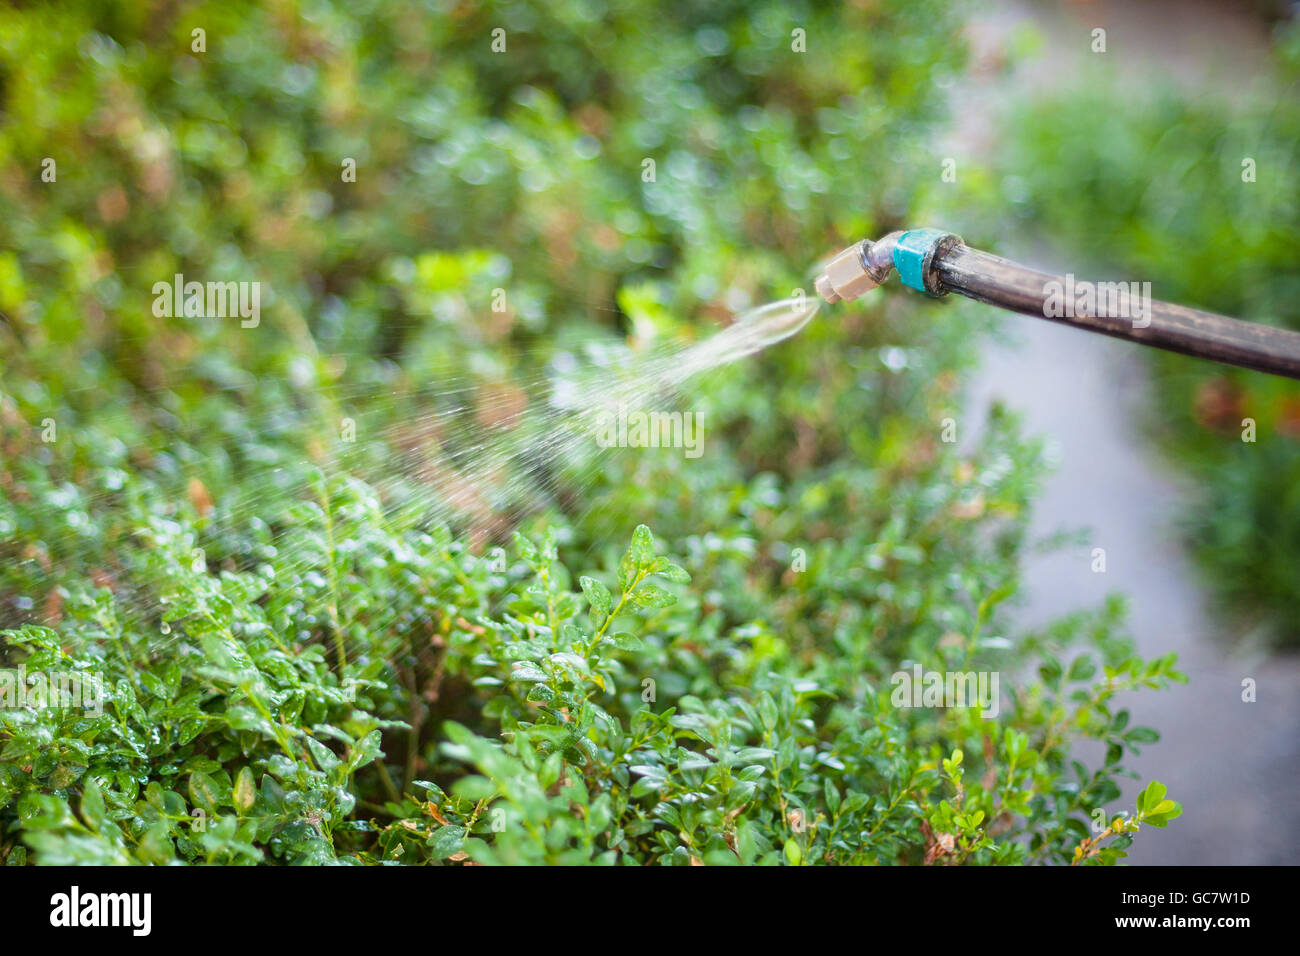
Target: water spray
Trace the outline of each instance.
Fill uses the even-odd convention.
[[[894,269],[903,283],[936,299],[952,292],[1011,311],[1174,352],[1274,374],[1300,379],[1300,332],[1248,322],[1149,298],[1149,283],[1083,283],[1071,276],[1052,276],[992,254],[968,247],[958,236],[932,228],[894,232],[877,241],[862,240],[835,256],[816,279],[816,290],[827,303],[853,300],[884,282]]]

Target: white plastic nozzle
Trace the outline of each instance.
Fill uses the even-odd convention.
[[[841,301],[852,301],[879,285],[870,276],[863,262],[861,241],[840,253],[829,261],[822,273],[815,280],[816,291],[826,301],[831,304]]]

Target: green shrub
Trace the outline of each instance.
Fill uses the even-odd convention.
[[[1129,723],[1117,694],[1179,678],[1170,659],[1141,662],[1121,634],[1119,604],[1015,636],[1001,610],[1012,596],[1041,455],[1000,409],[968,453],[939,440],[972,354],[972,313],[959,304],[920,315],[906,295],[835,311],[773,350],[704,377],[682,397],[710,423],[702,458],[627,449],[594,457],[538,454],[545,381],[573,364],[609,376],[617,363],[702,338],[735,309],[810,286],[808,264],[847,239],[927,218],[909,169],[937,117],[932,84],[962,65],[946,5],[592,4],[567,1],[448,9],[363,3],[223,4],[156,10],[102,3],[0,11],[3,92],[0,294],[0,666],[104,679],[103,709],[0,709],[0,856],[8,862],[910,862],[1115,861],[1141,822],[1162,825],[1179,811],[1153,783],[1133,819],[1110,824],[1127,755],[1156,738]],[[263,281],[270,292],[261,324],[152,315],[151,287],[179,271],[191,278]],[[1009,690],[1000,713],[893,706],[891,677],[912,669],[1001,673]],[[506,495],[454,506],[483,476],[468,451],[482,436],[502,458]],[[479,417],[512,404],[525,410],[514,425]],[[489,31],[507,27],[511,54],[490,53]],[[58,158],[58,184],[38,179],[45,156]],[[793,27],[808,30],[810,54],[790,50]],[[1080,741],[1101,742],[1092,768],[1075,751]],[[191,53],[193,28],[207,29],[207,53]],[[355,184],[339,176],[346,157],[358,159]]]
[[[407,528],[384,514],[371,488],[341,478],[324,484],[327,505],[299,505],[281,517],[286,543],[302,538],[307,549],[279,548],[251,571],[213,573],[192,563],[196,534],[186,523],[141,514],[125,559],[134,581],[156,588],[162,621],[153,633],[123,626],[110,591],[90,589],[68,601],[61,631],[30,625],[5,636],[11,663],[34,673],[101,674],[104,698],[98,707],[0,711],[4,742],[0,795],[9,821],[6,856],[23,859],[18,837],[45,863],[284,862],[745,862],[835,863],[1069,861],[1101,841],[1085,824],[1092,810],[1114,802],[1124,753],[1155,738],[1112,704],[1116,693],[1177,678],[1169,658],[1142,664],[1110,633],[1117,610],[1065,622],[1018,645],[984,632],[1006,590],[986,595],[977,608],[933,608],[934,616],[970,627],[955,640],[921,640],[926,624],[889,627],[888,618],[916,610],[879,599],[866,612],[881,619],[822,651],[800,651],[763,621],[725,629],[699,599],[686,569],[662,556],[643,525],[618,563],[572,581],[550,535],[537,547],[521,536],[513,562],[500,574],[438,529]],[[1038,668],[1014,689],[1010,712],[993,721],[973,709],[898,708],[882,688],[907,647],[906,658],[927,669]],[[1153,783],[1133,819],[1117,818],[1094,859],[1114,861],[1141,822],[1161,827],[1181,810]],[[304,609],[325,603],[329,627],[351,639],[347,664],[326,639],[301,640]],[[914,573],[922,555],[880,541],[877,588]],[[1072,744],[1086,737],[1107,744],[1105,766],[1093,772],[1069,757]]]

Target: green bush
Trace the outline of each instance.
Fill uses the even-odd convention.
[[[1116,277],[1151,280],[1153,296],[1247,319],[1300,329],[1300,263],[1294,251],[1300,242],[1300,204],[1294,184],[1300,131],[1300,103],[1295,94],[1300,75],[1300,28],[1294,26],[1278,36],[1275,75],[1252,92],[1236,92],[1231,101],[1166,89],[1138,94],[1116,80],[1100,80],[1083,89],[1029,101],[1007,118],[1000,166],[1009,207],[1056,242]],[[1295,568],[1300,562],[1300,392],[1292,381],[1168,354],[1152,354],[1156,398],[1148,416],[1150,428],[1196,479],[1199,491],[1184,520],[1189,538],[1226,610],[1247,629],[1256,628],[1286,645],[1300,642]],[[1248,418],[1255,422],[1253,441],[1244,441]]]
[[[572,365],[615,376],[615,365],[701,338],[736,309],[809,286],[808,263],[851,238],[927,218],[909,170],[936,119],[932,84],[962,66],[945,5],[608,4],[565,1],[543,5],[220,4],[158,10],[104,3],[0,11],[0,165],[0,309],[0,666],[103,680],[101,708],[0,708],[0,856],[7,862],[712,862],[867,863],[1115,862],[1141,823],[1162,826],[1180,811],[1153,782],[1131,818],[1114,814],[1126,757],[1156,737],[1130,722],[1118,694],[1179,679],[1172,658],[1141,662],[1121,633],[1120,603],[1015,636],[1002,609],[1014,595],[1040,450],[998,409],[969,453],[939,439],[971,357],[971,313],[957,303],[918,322],[909,297],[841,309],[768,352],[705,377],[683,396],[710,424],[701,458],[643,451],[547,458],[543,383]],[[263,322],[154,317],[151,288],[176,274],[264,282]],[[1000,673],[1009,689],[1000,712],[893,705],[891,677],[910,670]],[[479,438],[502,456],[502,487],[463,508]],[[490,53],[490,30],[508,29],[508,53]],[[793,28],[806,29],[810,54],[790,50]],[[43,158],[57,159],[57,183],[40,181]],[[1098,742],[1096,767],[1083,763],[1080,742]]]
[[[916,612],[878,599],[863,610],[867,619],[825,652],[800,652],[762,620],[726,628],[704,605],[684,568],[657,554],[650,531],[641,525],[619,564],[572,581],[549,537],[538,547],[520,536],[515,561],[499,574],[440,530],[406,527],[383,512],[372,490],[350,479],[322,484],[323,505],[301,504],[282,517],[285,544],[305,544],[317,561],[304,573],[299,549],[281,547],[250,571],[213,574],[193,563],[193,530],[139,511],[128,571],[159,593],[162,635],[124,626],[105,588],[69,602],[62,632],[29,625],[6,636],[28,672],[102,674],[104,698],[99,708],[4,711],[5,748],[0,791],[12,831],[45,863],[288,862],[710,862],[871,863],[1068,861],[1093,849],[1093,859],[1113,861],[1142,822],[1161,827],[1181,810],[1153,783],[1132,819],[1115,816],[1106,844],[1079,817],[1114,801],[1123,753],[1155,738],[1112,705],[1116,693],[1177,678],[1168,658],[1142,665],[1110,632],[1116,612],[1066,622],[1017,646],[981,630],[1008,589],[937,614],[971,626],[958,640],[925,640],[914,622],[891,628],[888,618]],[[1039,664],[1032,680],[1018,682],[1010,713],[991,721],[974,709],[907,709],[891,705],[886,676],[902,659],[944,671]],[[902,597],[921,570],[919,548],[885,540],[876,545],[878,586]],[[322,604],[337,632],[354,638],[347,664],[331,657],[328,635],[301,642],[303,608]],[[1069,759],[1070,744],[1084,737],[1107,743],[1105,766],[1094,772]]]

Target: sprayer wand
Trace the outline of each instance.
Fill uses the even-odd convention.
[[[952,292],[1012,311],[1175,352],[1293,378],[1300,379],[1300,332],[1257,324],[1150,299],[1148,283],[1113,282],[1099,283],[1080,282],[1072,276],[1056,277],[967,246],[958,236],[933,228],[891,233],[878,241],[862,240],[834,257],[815,281],[818,294],[829,303],[852,301],[883,282],[894,268],[904,284],[936,298]]]

